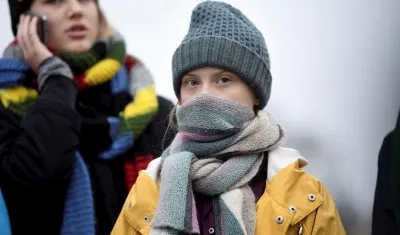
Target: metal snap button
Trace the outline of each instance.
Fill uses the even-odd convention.
[[[316,196],[313,194],[309,194],[308,199],[313,202],[314,201],[316,200]]]
[[[277,216],[276,219],[276,223],[278,224],[282,224],[284,220],[285,219],[281,216]]]

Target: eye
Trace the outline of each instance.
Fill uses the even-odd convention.
[[[226,76],[221,76],[223,77],[218,78],[217,83],[225,84],[230,82],[233,80],[231,78]]]
[[[198,83],[196,80],[194,80],[190,79],[192,80],[186,80],[185,83],[186,86],[193,87],[199,84]]]

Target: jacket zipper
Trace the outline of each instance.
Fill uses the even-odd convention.
[[[302,235],[303,228],[301,223],[300,222],[300,226],[299,230],[298,235]]]

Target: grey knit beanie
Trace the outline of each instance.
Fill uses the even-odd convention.
[[[183,76],[188,72],[195,69],[208,66],[221,68],[235,73],[247,82],[253,90],[260,101],[260,109],[265,108],[270,96],[272,79],[270,71],[270,66],[269,55],[263,35],[249,19],[239,10],[226,3],[214,1],[205,1],[196,6],[192,12],[191,21],[188,33],[173,55],[172,67],[173,71],[173,82],[175,93],[179,99],[182,75]]]

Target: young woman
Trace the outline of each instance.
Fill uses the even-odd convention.
[[[127,195],[140,169],[146,169],[148,162],[162,153],[161,148],[167,123],[163,122],[174,105],[167,100],[157,96],[151,76],[139,60],[126,54],[125,42],[120,34],[108,25],[97,0],[66,0],[60,1],[38,0],[9,0],[13,31],[17,38],[5,50],[0,62],[0,184],[7,207],[13,234],[110,234]],[[31,14],[47,17],[45,30],[41,27],[40,18]],[[48,40],[42,41],[40,37],[45,32]]]
[[[301,169],[308,163],[296,150],[280,147],[285,133],[264,109],[269,99],[271,88],[271,80],[269,56],[263,35],[248,18],[237,9],[225,3],[210,1],[201,2],[193,11],[189,31],[173,57],[173,84],[179,103],[176,110],[178,133],[171,144],[159,159],[153,160],[145,171],[141,172],[130,192],[112,233],[116,235],[129,234],[199,234],[238,235],[242,234],[273,235],[294,234],[321,235],[340,235],[345,234],[335,203],[326,189],[317,179]]]

